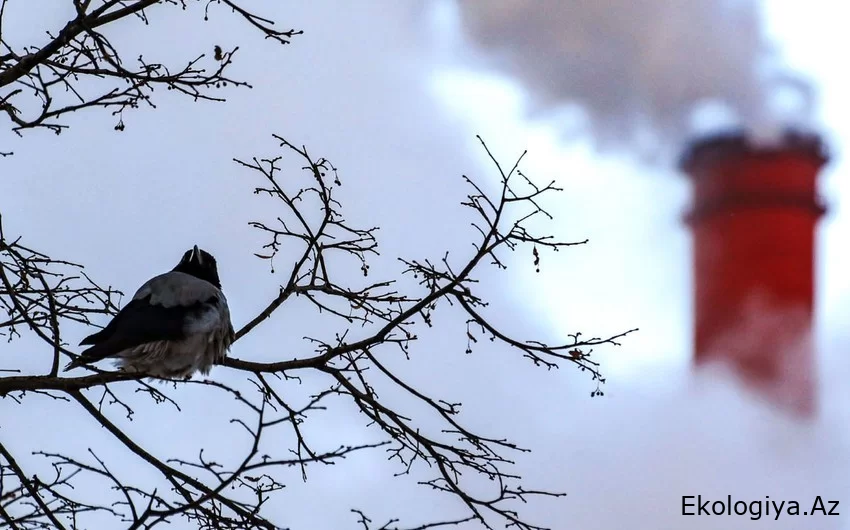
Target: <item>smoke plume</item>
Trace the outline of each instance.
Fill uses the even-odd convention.
[[[528,92],[530,114],[555,116],[562,131],[571,134],[591,134],[599,149],[625,148],[648,154],[666,148],[679,148],[677,144],[690,134],[710,132],[718,127],[741,126],[758,136],[771,136],[780,125],[803,125],[811,113],[813,95],[806,81],[783,68],[779,51],[772,46],[765,33],[759,1],[751,0],[509,0],[494,2],[458,0],[459,15],[466,32],[499,71],[517,78]]]

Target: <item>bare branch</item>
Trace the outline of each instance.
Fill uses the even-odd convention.
[[[306,301],[328,324],[293,351],[276,351],[272,362],[233,357],[224,360],[219,372],[231,372],[221,379],[153,382],[146,375],[88,368],[94,373],[74,377],[58,375],[62,357],[77,357],[63,340],[70,325],[91,325],[95,318],[117,312],[117,291],[93,282],[80,266],[29,248],[0,230],[0,333],[9,343],[30,332],[44,345],[43,351],[26,352],[39,363],[36,371],[0,368],[0,397],[19,407],[33,407],[31,396],[46,396],[85,412],[85,424],[102,429],[123,455],[119,460],[96,448],[80,455],[35,450],[29,457],[43,458],[54,472],[49,480],[26,474],[22,458],[0,444],[0,516],[10,528],[76,528],[105,517],[128,529],[148,529],[182,519],[200,528],[279,528],[267,508],[291,480],[307,481],[310,467],[336,465],[357,451],[385,451],[398,476],[410,476],[425,488],[458,501],[464,512],[456,516],[434,515],[434,520],[405,528],[422,530],[472,524],[485,528],[545,529],[517,509],[534,498],[558,498],[564,493],[527,488],[513,458],[528,450],[502,436],[472,428],[461,404],[412,383],[412,378],[389,360],[419,355],[419,330],[435,326],[433,315],[452,307],[466,331],[457,337],[469,353],[490,343],[546,369],[570,365],[589,375],[598,396],[605,381],[593,348],[615,346],[632,330],[606,337],[585,338],[577,332],[558,342],[526,337],[497,323],[478,277],[489,264],[505,270],[509,253],[523,248],[538,271],[543,253],[583,244],[536,233],[530,223],[553,218],[543,206],[548,196],[560,190],[553,183],[538,185],[519,169],[524,152],[506,171],[482,141],[496,171],[496,192],[464,175],[469,191],[461,206],[471,216],[470,245],[464,253],[426,257],[397,257],[385,263],[398,267],[396,273],[376,278],[370,263],[381,258],[376,226],[354,224],[344,215],[338,171],[329,161],[277,135],[280,152],[272,157],[234,160],[259,181],[252,192],[275,209],[269,218],[249,222],[267,240],[255,255],[285,273],[264,307],[238,330],[237,340],[255,331],[295,297]],[[24,53],[11,50],[0,58],[0,86],[18,87],[0,95],[0,107],[18,127],[64,127],[51,119],[93,105],[122,109],[148,100],[147,90],[157,82],[197,99],[208,97],[209,82],[222,82],[234,51],[214,50],[221,64],[209,72],[200,65],[203,55],[177,71],[139,59],[136,69],[126,68],[118,50],[97,28],[131,15],[146,23],[146,11],[164,3],[185,6],[192,1],[74,0],[77,16],[44,47]],[[143,399],[178,415],[189,392],[203,392],[210,403],[234,403],[238,411],[225,426],[232,462],[217,462],[198,439],[196,457],[155,455],[126,428]],[[357,407],[379,440],[360,444],[313,439],[307,426],[314,416],[328,409],[333,400],[344,400]],[[270,38],[284,43],[295,33],[274,31],[271,21],[242,9],[234,0],[208,0],[204,9],[223,4]],[[76,82],[87,76],[126,81],[128,87],[89,98]],[[36,118],[23,118],[10,102],[25,92],[41,98]],[[363,529],[401,530],[401,521],[394,518],[378,525],[356,508],[354,524]],[[131,464],[155,471],[156,485],[129,480],[119,469]],[[307,375],[325,385],[317,392],[291,391]],[[75,103],[55,103],[54,88],[60,86]],[[380,397],[377,389],[391,389],[398,402]]]
[[[131,61],[118,43],[121,39],[101,31],[119,21],[135,18],[141,27],[148,26],[148,12],[177,6],[183,10],[203,10],[203,20],[209,19],[211,4],[222,5],[266,38],[285,45],[302,32],[291,29],[276,29],[274,21],[253,12],[237,0],[102,0],[98,2],[74,0],[76,15],[56,32],[49,32],[47,44],[17,46],[0,33],[0,114],[5,115],[15,132],[36,128],[45,128],[58,134],[68,127],[60,120],[68,114],[91,108],[108,108],[117,119],[115,130],[124,130],[124,111],[144,105],[154,107],[153,94],[156,87],[188,96],[193,100],[225,101],[214,92],[224,87],[250,87],[249,83],[232,78],[227,74],[239,47],[226,51],[217,45],[187,58],[181,63],[167,65],[164,61],[147,59],[140,55]],[[7,24],[4,0],[0,12],[0,29]],[[10,156],[11,151],[1,151],[0,156]]]

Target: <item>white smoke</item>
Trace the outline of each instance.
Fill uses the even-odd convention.
[[[651,530],[676,528],[737,530],[750,528],[840,530],[850,528],[845,503],[850,486],[846,428],[839,416],[824,413],[814,422],[799,422],[781,413],[740,388],[720,372],[712,370],[682,378],[671,374],[665,390],[635,383],[612,386],[602,401],[575,409],[569,418],[549,427],[560,444],[551,443],[535,458],[541,474],[549,476],[552,483],[569,484],[567,497],[539,515],[557,528],[582,528]],[[722,503],[714,507],[719,513],[698,512],[698,505],[708,501]],[[846,397],[846,392],[830,390],[830,398]],[[829,501],[840,501],[831,516]],[[816,508],[819,497],[827,513]],[[831,410],[836,404],[834,399],[827,401]]]
[[[562,131],[575,136],[589,132],[601,150],[625,148],[645,155],[675,149],[688,134],[709,132],[719,127],[740,126],[758,135],[771,134],[782,125],[806,125],[812,112],[813,93],[805,80],[782,68],[780,53],[767,39],[758,0],[504,0],[497,2],[458,0],[458,14],[464,28],[495,68],[518,79],[530,97],[528,102],[530,114],[555,116]]]

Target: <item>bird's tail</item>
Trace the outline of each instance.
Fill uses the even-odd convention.
[[[63,371],[66,372],[74,368],[80,367],[81,366],[86,363],[82,356],[81,356],[74,359],[70,362],[64,367]]]
[[[64,371],[68,371],[74,368],[93,363],[114,355],[116,351],[120,351],[124,348],[109,341],[93,345],[81,352],[78,356],[65,366]],[[87,339],[82,343],[86,343]]]
[[[103,356],[98,355],[99,350],[96,346],[84,350],[80,355],[75,358],[64,367],[63,371],[67,372],[72,369],[100,360]]]

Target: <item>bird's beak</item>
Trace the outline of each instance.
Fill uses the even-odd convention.
[[[190,261],[196,261],[199,265],[203,265],[203,258],[201,253],[197,245],[194,245],[191,256],[190,257]]]

